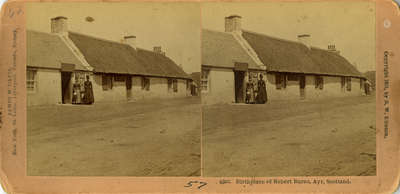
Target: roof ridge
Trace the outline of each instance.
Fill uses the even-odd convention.
[[[100,41],[104,41],[112,43],[114,43],[125,46],[129,46],[130,48],[130,45],[123,43],[113,40],[103,38],[90,35],[78,32],[69,31],[69,33],[71,33],[79,35],[84,36],[95,39]],[[156,52],[152,51],[152,50],[139,47],[135,47],[137,48],[135,49],[142,50],[154,53],[155,54],[161,55],[166,57],[168,58],[170,58],[166,56]]]
[[[301,45],[303,45],[303,44],[297,41],[285,39],[269,35],[261,33],[248,30],[241,30],[244,32],[252,33],[258,35],[263,36],[274,39],[287,42],[293,43]]]

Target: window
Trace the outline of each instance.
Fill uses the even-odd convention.
[[[173,92],[171,91],[176,92],[178,91],[178,86],[177,82],[178,83],[176,79],[168,79],[168,92]]]
[[[102,74],[102,86],[103,90],[111,90],[113,87],[113,77],[112,75],[108,75],[104,74],[103,76]]]
[[[345,77],[341,77],[341,86],[342,90],[344,90],[346,83],[346,78]]]
[[[210,70],[208,69],[203,69],[201,73],[201,91],[204,92],[208,92],[209,90],[209,78]]]
[[[351,91],[351,77],[346,77],[346,89],[347,91]]]
[[[276,80],[275,79],[276,83],[276,89],[285,89],[287,84],[286,75],[281,73],[277,73],[279,74],[276,74],[275,78]]]
[[[141,81],[142,85],[142,90],[144,90],[149,91],[150,87],[150,79],[145,77],[142,77],[142,83]]]
[[[322,90],[323,88],[323,77],[321,76],[315,76],[315,88],[318,89]]]
[[[37,86],[37,71],[32,69],[27,69],[26,74],[27,72],[26,77],[26,86],[28,93],[29,91],[31,92],[35,91]]]

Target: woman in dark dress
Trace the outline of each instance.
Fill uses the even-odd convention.
[[[257,96],[256,99],[256,103],[259,104],[263,104],[267,102],[267,98],[266,85],[263,79],[262,73],[261,75],[260,73],[260,77],[257,84],[258,88]]]
[[[92,104],[94,101],[93,90],[91,81],[89,81],[89,76],[86,76],[86,80],[87,79],[84,83],[84,87],[85,89],[84,93],[83,102],[86,104]]]

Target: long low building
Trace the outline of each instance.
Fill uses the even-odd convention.
[[[206,29],[202,30],[202,99],[204,104],[221,103],[241,103],[245,101],[247,82],[253,82],[255,86],[261,74],[265,82],[268,100],[309,99],[327,97],[332,97],[364,95],[364,83],[366,78],[337,51],[334,45],[329,45],[327,50],[310,46],[310,34],[298,35],[298,42],[281,39],[241,29],[241,16],[234,15],[225,18],[225,32],[219,32]]]
[[[68,104],[72,103],[73,83],[79,83],[83,92],[83,84],[88,75],[92,83],[95,102],[120,101],[134,101],[149,98],[169,98],[190,96],[191,78],[172,60],[166,56],[159,46],[155,47],[153,51],[143,49],[136,46],[135,41],[135,36],[123,36],[121,42],[102,39],[74,32],[68,31],[67,18],[63,17],[59,17],[51,19],[51,33],[38,32],[27,30],[27,73],[26,81],[28,105]]]

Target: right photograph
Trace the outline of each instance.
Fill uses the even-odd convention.
[[[202,65],[200,82],[202,106],[202,155],[203,177],[260,177],[283,176],[376,176],[376,148],[375,51],[375,3],[366,1],[352,2],[217,2],[202,3]]]

